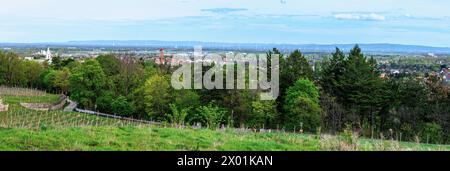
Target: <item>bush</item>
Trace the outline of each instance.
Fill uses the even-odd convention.
[[[221,108],[210,103],[210,104],[206,106],[202,106],[197,108],[197,115],[192,118],[198,121],[201,121],[208,126],[208,128],[212,129],[219,128],[220,124],[225,122],[225,115],[227,112],[225,109]]]
[[[97,110],[104,113],[113,113],[112,108],[111,106],[114,100],[114,95],[113,93],[109,91],[105,91],[100,97],[96,99]]]
[[[172,113],[168,114],[166,114],[167,118],[168,121],[173,124],[180,125],[184,125],[185,122],[189,111],[192,108],[186,108],[178,109],[177,105],[171,104],[169,106],[171,109]]]
[[[277,115],[276,102],[277,101],[256,101],[252,102],[252,114],[248,122],[248,125],[252,127],[260,128],[265,127],[269,127],[271,123],[273,123]]]
[[[343,131],[339,136],[341,141],[349,145],[357,145],[358,141],[358,135],[354,133],[351,126],[347,124],[345,129]]]
[[[439,125],[435,123],[426,123],[421,126],[420,136],[421,134],[421,139],[428,143],[442,143],[443,137],[443,131],[440,125]]]
[[[114,100],[111,105],[112,111],[113,113],[124,116],[129,116],[133,114],[134,110],[132,106],[127,100],[124,96],[120,96]]]

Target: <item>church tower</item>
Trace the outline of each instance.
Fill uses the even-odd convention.
[[[46,53],[46,58],[44,59],[48,60],[48,63],[51,64],[52,62],[52,55],[50,50],[48,46]]]

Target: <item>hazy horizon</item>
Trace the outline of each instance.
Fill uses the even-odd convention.
[[[153,40],[149,39],[135,40],[131,40],[126,39],[122,40],[113,40],[115,39],[108,40],[71,40],[65,41],[43,42],[0,42],[0,44],[31,44],[42,45],[47,44],[51,45],[53,44],[58,45],[65,44],[78,43],[82,46],[85,42],[87,46],[89,43],[98,42],[96,43],[105,42],[109,43],[111,42],[118,41],[115,43],[134,42],[140,42],[140,41],[144,42],[149,41],[149,42],[153,41],[158,42],[172,43],[179,42],[185,43],[192,42],[220,44],[237,45],[241,44],[244,45],[285,45],[292,46],[299,45],[297,46],[308,45],[324,46],[345,45],[373,45],[382,45],[405,46],[414,46],[434,48],[450,48],[450,46],[434,46],[430,45],[412,44],[408,44],[386,43],[381,42],[371,43],[357,43],[359,42],[351,43],[322,43],[324,44],[318,43],[282,43],[260,42],[228,42],[212,41],[190,40]]]

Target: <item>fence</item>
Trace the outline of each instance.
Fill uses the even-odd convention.
[[[97,116],[109,118],[116,119],[124,120],[134,122],[147,124],[156,125],[163,125],[163,123],[151,121],[145,120],[136,119],[127,117],[124,117],[116,115],[107,114],[99,112],[91,111],[92,110],[87,110],[76,108],[75,107],[75,111],[81,113],[95,115]]]

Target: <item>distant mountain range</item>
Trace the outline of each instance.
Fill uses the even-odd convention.
[[[28,43],[0,43],[0,47],[14,47],[47,46],[78,46],[101,47],[135,47],[144,48],[148,47],[155,48],[159,48],[180,49],[187,48],[191,49],[195,46],[201,46],[205,49],[218,50],[239,50],[262,51],[266,51],[276,47],[282,51],[291,51],[299,48],[303,52],[327,52],[325,53],[333,52],[337,46],[338,47],[345,51],[350,50],[355,44],[283,44],[261,43],[227,43],[211,42],[189,41],[168,41],[146,40],[94,40],[92,41],[80,41],[58,42]],[[381,43],[379,44],[359,44],[363,51],[367,53],[393,54],[398,53],[402,53],[425,54],[429,53],[440,54],[450,54],[450,47],[437,47],[414,45],[388,44]]]

